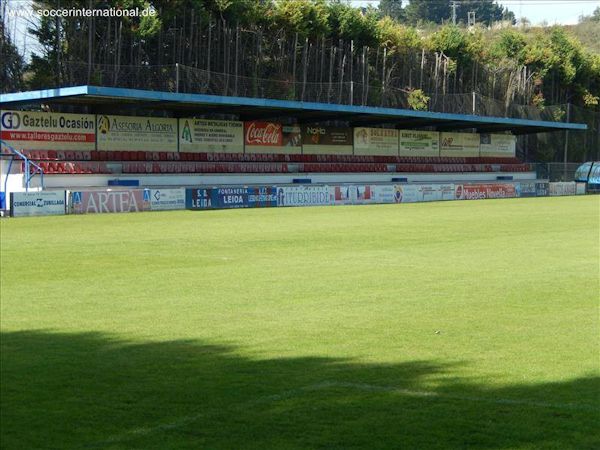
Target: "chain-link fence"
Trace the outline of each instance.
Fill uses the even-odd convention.
[[[204,70],[179,64],[159,66],[91,65],[74,63],[69,65],[69,72],[63,85],[89,84],[119,87],[167,91],[171,92],[192,93],[302,101],[427,110],[425,111],[560,122],[567,121],[566,105],[549,106],[542,109],[532,106],[519,104],[512,102],[504,102],[475,93],[447,94],[425,92],[426,101],[411,104],[410,90],[378,84],[371,84],[352,81],[324,82],[303,82],[243,76]]]
[[[535,168],[538,179],[547,179],[552,182],[565,181],[575,181],[575,172],[580,167],[580,163],[536,163]]]

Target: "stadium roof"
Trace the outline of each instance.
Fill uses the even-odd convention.
[[[440,131],[450,131],[464,129],[474,129],[482,133],[509,131],[515,134],[521,134],[567,130],[587,130],[586,124],[553,122],[495,117],[418,111],[402,109],[322,103],[181,93],[92,86],[80,86],[4,94],[0,94],[0,108],[5,109],[43,104],[82,105],[90,107],[91,112],[108,113],[120,108],[159,110],[172,112],[174,116],[216,114],[232,114],[239,115],[241,120],[263,120],[293,117],[299,123],[315,123],[331,120],[340,120],[349,122],[352,126],[391,125],[405,129],[415,129],[432,127]]]

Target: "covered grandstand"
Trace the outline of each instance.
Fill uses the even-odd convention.
[[[142,187],[316,183],[356,183],[535,180],[535,170],[515,157],[516,135],[545,132],[586,130],[585,124],[553,122],[420,111],[390,108],[152,91],[92,86],[79,86],[0,95],[2,154],[2,191],[7,192],[23,190],[31,179],[31,188],[42,188],[42,176],[30,178],[36,170],[44,173],[44,188],[106,187],[124,180]],[[15,155],[15,149],[33,164]]]

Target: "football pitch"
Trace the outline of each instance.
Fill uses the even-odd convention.
[[[139,449],[475,448],[482,449],[591,449],[600,447],[599,270],[600,197],[599,196],[449,202],[423,204],[176,212],[13,219],[1,220],[1,447],[8,449],[60,448]]]

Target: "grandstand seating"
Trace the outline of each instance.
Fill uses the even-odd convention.
[[[197,153],[106,151],[74,151],[32,150],[26,152],[27,156],[38,163],[44,170],[46,174],[102,174],[121,173],[144,174],[203,173],[238,173],[353,172],[457,173],[462,172],[525,172],[531,170],[528,164],[523,164],[516,158],[476,157],[472,158],[456,157],[412,157],[390,156],[336,155],[220,153]]]

